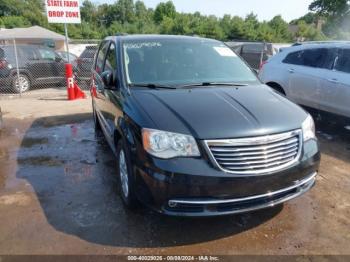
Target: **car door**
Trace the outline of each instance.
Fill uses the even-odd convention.
[[[326,59],[329,51],[325,48],[309,48],[311,49],[301,50],[294,54],[296,63],[288,65],[288,71],[289,75],[288,88],[290,97],[294,102],[310,107],[315,108],[319,108],[319,102],[321,98],[322,90],[322,85],[324,78],[324,76],[327,71],[325,67]]]
[[[107,51],[111,41],[103,41],[100,45],[100,47],[97,53],[96,58],[95,65],[92,71],[92,91],[94,98],[93,103],[94,101],[94,106],[97,115],[99,119],[103,130],[108,140],[109,140],[111,135],[112,131],[109,126],[105,117],[106,114],[104,113],[106,104],[105,101],[106,100],[104,84],[102,79],[102,75]]]
[[[337,51],[336,58],[335,58],[333,70],[331,70],[327,73],[323,88],[323,104],[321,109],[333,113],[345,116],[350,117],[350,48],[339,48]]]
[[[37,64],[40,68],[45,68],[46,70],[42,72],[40,72],[41,76],[41,81],[42,79],[43,84],[50,84],[57,83],[60,81],[62,81],[62,77],[58,71],[56,59],[56,53],[52,50],[48,48],[40,47],[38,49],[40,55],[40,59]]]
[[[108,125],[108,129],[113,131],[112,136],[115,128],[115,120],[122,116],[122,109],[121,102],[122,96],[121,91],[117,86],[115,81],[115,85],[107,87],[105,85],[103,90],[104,96],[103,107],[104,109],[103,114],[106,121]],[[107,52],[103,70],[103,72],[107,72],[112,74],[114,80],[117,79],[117,66],[118,68],[117,60],[116,44],[112,41]]]
[[[37,47],[28,45],[29,46],[21,46],[18,50],[22,60],[20,64],[23,64],[25,69],[28,70],[32,78],[32,81],[34,81],[34,84],[43,84],[46,77],[46,73],[49,69],[47,63],[42,60],[41,55],[38,50]]]

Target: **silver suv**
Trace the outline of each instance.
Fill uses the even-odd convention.
[[[284,49],[283,51],[270,59],[264,64],[259,74],[260,79],[265,83],[286,96],[291,100],[299,104],[319,110],[350,118],[350,43],[333,43],[311,44],[296,46]]]

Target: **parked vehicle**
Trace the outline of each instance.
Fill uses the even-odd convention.
[[[325,43],[323,44],[308,44],[291,47],[286,49],[281,53],[270,59],[263,67],[259,75],[260,79],[265,83],[281,93],[291,100],[301,105],[349,118],[350,114],[350,44],[342,43]]]
[[[75,55],[71,53],[70,54],[69,52],[67,56],[67,53],[66,51],[57,51],[57,54],[65,61],[63,62],[68,62],[68,61],[71,63],[75,65],[76,65],[76,61],[78,57]],[[69,55],[69,61],[68,58],[68,57]]]
[[[0,108],[0,132],[3,126],[3,119],[1,107]]]
[[[87,46],[76,61],[77,63],[77,77],[81,85],[85,85],[88,89],[90,86],[90,82],[91,72],[93,64],[93,60],[96,52],[97,50],[97,46]]]
[[[17,66],[15,56],[15,51],[14,46],[8,45],[0,46],[0,91],[4,91],[10,88],[13,92],[18,93],[28,91],[32,86],[41,84],[48,85],[65,82],[64,76],[65,72],[63,59],[52,49],[45,47],[33,45],[17,45],[17,50],[19,74],[19,77],[17,73]]]
[[[116,174],[120,182],[121,196],[126,206],[133,207],[139,201],[163,214],[185,216],[199,216],[222,215],[251,211],[276,205],[305,193],[314,185],[320,159],[320,155],[312,118],[302,109],[260,82],[252,71],[234,52],[221,42],[202,38],[178,36],[133,35],[108,37],[101,43],[93,65],[91,90],[95,127],[102,130],[117,159]]]
[[[226,43],[234,52],[242,57],[250,66],[252,68],[256,70],[259,70],[262,63],[267,60],[271,57],[278,52],[271,43],[255,42],[230,42]]]

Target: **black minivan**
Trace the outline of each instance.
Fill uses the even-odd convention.
[[[92,73],[91,90],[95,128],[101,128],[117,159],[116,175],[120,181],[120,194],[127,207],[135,207],[138,201],[161,213],[182,216],[207,216],[240,213],[273,206],[299,196],[307,191],[314,185],[320,160],[320,154],[313,119],[302,109],[260,82],[253,71],[226,45],[216,40],[182,36],[137,35],[109,36],[102,42],[95,57]]]

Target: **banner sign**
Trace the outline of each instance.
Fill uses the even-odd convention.
[[[47,15],[49,24],[50,23],[67,23],[65,24],[74,23],[81,23],[80,10],[79,0],[45,0],[46,10]]]

